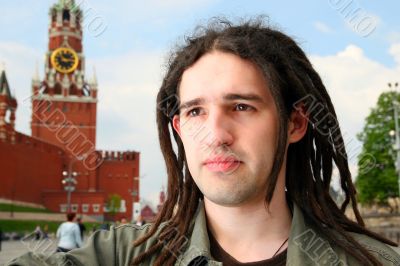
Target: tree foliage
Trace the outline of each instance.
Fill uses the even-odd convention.
[[[364,128],[362,132],[358,134],[357,138],[363,143],[362,151],[358,158],[358,162],[359,172],[356,181],[356,185],[358,192],[358,200],[362,203],[378,203],[383,204],[387,203],[388,197],[398,196],[399,192],[397,179],[397,175],[395,167],[396,153],[394,146],[395,138],[390,136],[389,132],[395,129],[393,102],[395,101],[400,102],[400,94],[393,91],[382,93],[379,97],[376,107],[372,108],[370,114],[366,119]],[[374,166],[367,169],[363,169],[364,159],[366,157],[374,158]]]
[[[107,207],[108,213],[112,216],[119,212],[121,205],[121,201],[122,197],[118,194],[109,194],[108,197],[106,205]]]

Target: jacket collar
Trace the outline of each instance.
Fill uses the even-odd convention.
[[[181,256],[179,256],[175,265],[207,265],[207,261],[209,265],[222,265],[222,263],[213,260],[210,252],[210,244],[207,229],[207,225],[204,205],[203,201],[200,201],[199,204],[194,221],[193,231],[189,239],[189,246]]]
[[[289,239],[288,243],[287,260],[287,265],[303,265],[314,262],[313,256],[317,256],[319,253],[313,254],[315,250],[311,248],[318,248],[323,252],[330,248],[328,242],[326,241],[309,226],[305,222],[301,209],[293,202],[293,214]],[[207,229],[205,210],[203,201],[200,201],[198,209],[195,216],[192,234],[188,240],[189,242],[188,248],[179,256],[175,265],[185,266],[190,265],[208,265],[222,265],[220,262],[213,260],[210,251],[210,244]]]

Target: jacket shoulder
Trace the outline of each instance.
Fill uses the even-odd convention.
[[[146,224],[142,226],[130,225],[123,225],[116,227],[111,227],[110,230],[101,230],[97,231],[91,235],[85,245],[81,248],[75,249],[67,253],[41,254],[33,252],[29,252],[9,262],[7,265],[75,265],[79,266],[104,265],[129,265],[132,258],[144,251],[155,241],[157,241],[158,232],[138,247],[133,246],[134,241],[142,237],[150,230],[151,224]]]
[[[385,265],[393,265],[400,266],[400,248],[398,247],[391,246],[366,235],[354,233],[350,233],[355,239],[381,262]]]

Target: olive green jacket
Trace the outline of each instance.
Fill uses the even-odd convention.
[[[76,249],[68,253],[38,254],[30,252],[8,263],[7,265],[76,265],[92,266],[97,265],[113,266],[118,265],[129,265],[131,259],[147,249],[157,241],[158,233],[140,246],[134,248],[131,242],[144,235],[149,229],[150,223],[143,226],[122,225],[107,231],[99,231],[93,234],[83,248]],[[307,225],[299,208],[294,206],[292,223],[287,253],[287,265],[297,265],[301,266],[312,265],[362,265],[342,249],[331,245],[311,227]],[[222,263],[215,261],[210,254],[209,242],[206,224],[206,218],[203,204],[201,204],[197,212],[192,233],[187,243],[186,248],[177,253],[170,253],[177,258],[175,265],[183,266],[192,265],[222,265]],[[399,249],[391,247],[364,235],[351,234],[384,265],[400,265]],[[158,255],[154,255],[145,265],[152,265]],[[186,237],[179,236],[177,231],[177,237]]]

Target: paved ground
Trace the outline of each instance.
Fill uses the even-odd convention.
[[[28,239],[29,240],[9,241],[3,241],[1,246],[0,257],[0,264],[1,266],[12,259],[21,255],[29,251],[37,252],[41,253],[50,254],[55,252],[57,246],[57,242],[53,239],[42,240],[36,241],[38,240]]]
[[[56,242],[51,240],[42,241],[30,240],[21,240],[19,241],[2,241],[2,247],[0,253],[0,265],[5,265],[5,263],[18,256],[30,251],[53,252],[56,247]]]

